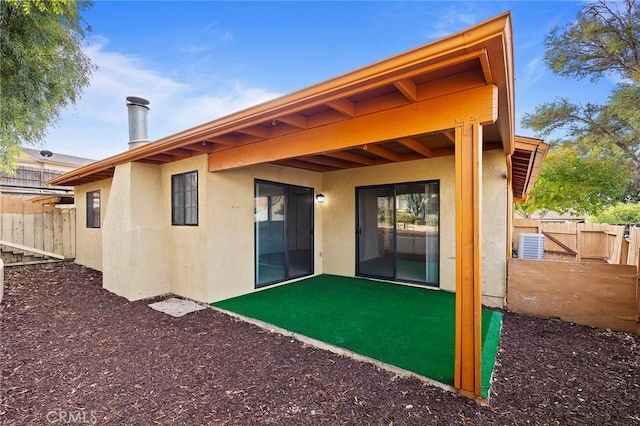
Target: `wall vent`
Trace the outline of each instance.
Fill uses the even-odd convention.
[[[544,235],[540,234],[536,234],[520,233],[518,241],[518,259],[542,260],[544,253]]]

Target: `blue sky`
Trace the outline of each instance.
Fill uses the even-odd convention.
[[[580,7],[580,2],[560,1],[442,1],[311,2],[131,1],[97,1],[84,17],[92,29],[86,50],[98,68],[78,104],[66,111],[55,128],[50,129],[44,147],[55,152],[99,159],[127,150],[128,134],[126,96],[140,96],[150,100],[149,137],[154,140],[264,101],[331,78],[459,31],[506,11],[512,12],[514,41],[517,134],[534,137],[531,131],[519,128],[520,117],[542,103],[563,97],[584,102],[603,102],[614,84],[606,79],[595,85],[589,81],[571,81],[553,75],[544,64],[544,37],[552,27],[565,25],[574,19]]]

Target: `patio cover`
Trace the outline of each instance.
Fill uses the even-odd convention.
[[[466,30],[332,79],[215,120],[77,169],[48,182],[57,185],[80,185],[112,177],[116,166],[134,161],[155,164],[162,164],[204,154],[208,155],[208,170],[212,172],[264,163],[268,163],[322,172],[444,156],[455,156],[456,172],[456,292],[457,296],[456,359],[456,387],[464,393],[478,396],[480,392],[481,304],[481,272],[480,229],[482,150],[503,150],[513,199],[523,199],[534,181],[538,169],[536,156],[544,157],[545,145],[539,140],[526,138],[526,143],[518,143],[514,131],[514,88],[511,13],[504,13]]]

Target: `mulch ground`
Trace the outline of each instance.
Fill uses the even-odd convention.
[[[518,425],[523,424],[566,425],[640,425],[640,338],[634,335],[505,313],[490,403],[486,406],[412,378],[399,378],[376,367],[312,347],[208,309],[177,318],[149,309],[149,301],[129,302],[101,288],[101,273],[71,263],[5,269],[5,296],[0,306],[1,368],[0,423],[7,425],[86,424],[139,425],[161,424],[394,425]]]

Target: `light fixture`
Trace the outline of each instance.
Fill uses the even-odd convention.
[[[324,195],[320,193],[321,194],[317,194],[315,198],[318,203],[324,203],[325,199],[325,197]]]

